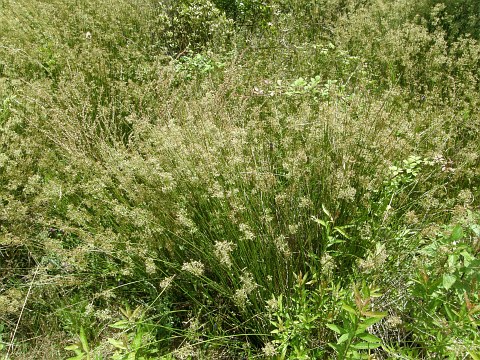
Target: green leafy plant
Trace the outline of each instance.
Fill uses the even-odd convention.
[[[389,167],[390,174],[390,178],[387,184],[393,189],[397,189],[403,186],[409,185],[415,180],[419,173],[422,169],[422,166],[428,165],[432,165],[435,163],[431,160],[427,159],[414,155],[413,155],[402,161],[401,165],[393,165]]]
[[[269,302],[272,316],[271,323],[275,328],[271,332],[274,336],[273,342],[279,354],[279,359],[305,359],[316,358],[325,353],[323,348],[315,348],[314,344],[316,335],[321,329],[322,323],[325,319],[329,296],[327,291],[322,289],[320,284],[318,289],[313,288],[317,283],[317,277],[314,273],[311,277],[308,273],[302,274],[295,275],[295,281],[292,294],[290,298],[285,298],[281,295],[272,298]]]
[[[183,56],[177,61],[175,66],[175,70],[181,79],[185,81],[189,81],[195,79],[195,78],[200,79],[204,76],[216,70],[224,67],[226,63],[216,61],[205,55],[199,53],[192,56]]]
[[[379,196],[378,202],[376,206],[377,215],[381,216],[383,223],[391,214],[392,208],[397,207],[404,206],[408,203],[410,198],[407,194],[412,194],[412,191],[418,186],[421,181],[421,174],[425,174],[427,169],[431,168],[436,163],[432,160],[413,155],[401,161],[398,165],[391,165],[388,169],[388,173],[387,177],[383,182],[383,188],[377,192]]]
[[[122,330],[122,333],[117,337],[108,338],[108,342],[116,348],[115,352],[111,358],[114,360],[130,360],[137,359],[142,360],[153,359],[158,351],[152,344],[153,340],[152,336],[154,327],[144,319],[144,313],[142,307],[138,307],[132,310],[128,306],[124,309],[120,309],[124,319],[108,326],[114,329]]]
[[[91,359],[89,342],[87,338],[86,333],[83,327],[81,327],[80,332],[78,336],[79,338],[79,342],[65,347],[65,350],[71,351],[75,352],[75,356],[73,357],[68,358],[68,360],[89,360]]]
[[[480,152],[478,1],[442,0],[282,0],[42,1],[0,1],[0,319],[5,334],[14,334],[7,356],[27,360],[63,358],[70,338],[76,339],[67,352],[78,358],[255,358],[280,356],[284,358],[383,357],[420,359],[478,357],[478,288]],[[119,304],[144,305],[116,316]]]
[[[140,306],[132,310],[128,305],[124,308],[120,308],[123,319],[107,326],[113,329],[120,330],[120,332],[106,339],[107,343],[114,348],[113,352],[109,358],[113,360],[135,360],[133,359],[144,360],[157,358],[158,348],[154,347],[155,342],[154,333],[155,326],[144,318],[144,309]],[[65,347],[66,350],[75,352],[75,356],[68,359],[70,360],[86,360],[98,358],[97,349],[92,349],[89,343],[86,332],[81,326],[79,336],[79,342],[75,344]]]
[[[338,80],[327,80],[326,82],[322,81],[322,77],[318,75],[313,77],[308,80],[301,77],[297,79],[291,83],[284,89],[283,88],[283,93],[288,96],[308,95],[312,96],[315,101],[321,99],[325,100],[329,99],[332,90],[335,86]],[[282,83],[277,84],[281,87]]]
[[[322,239],[325,239],[325,244],[323,250],[326,254],[331,253],[335,255],[341,255],[343,251],[337,251],[339,250],[334,248],[334,247],[344,243],[349,239],[349,237],[346,231],[349,226],[345,225],[341,226],[335,225],[335,220],[336,220],[322,203],[322,211],[327,218],[326,220],[320,219],[314,216],[310,217],[312,221],[319,225],[322,231]]]
[[[371,327],[380,321],[386,316],[386,312],[379,312],[372,309],[374,299],[381,296],[377,289],[369,287],[364,283],[360,289],[354,286],[354,302],[353,304],[346,300],[341,301],[341,306],[342,310],[337,319],[336,323],[330,323],[325,325],[337,334],[337,343],[328,343],[335,351],[340,359],[358,359],[369,358],[368,353],[372,350],[382,346],[382,340],[371,333]]]
[[[178,55],[190,51],[199,51],[211,45],[215,45],[219,47],[228,46],[229,40],[232,34],[232,21],[226,18],[224,14],[216,7],[214,3],[208,0],[184,0],[176,2],[167,2],[159,4],[162,10],[163,17],[160,19],[165,23],[159,22],[160,29],[164,29],[163,34],[156,30],[161,41],[166,41],[166,48]]]
[[[478,251],[474,250],[465,232],[459,224],[444,232],[430,244],[423,247],[420,252],[426,256],[426,261],[417,274],[412,289],[413,300],[417,305],[419,301],[423,306],[418,307],[411,303],[411,316],[415,319],[410,326],[417,342],[427,345],[428,353],[442,353],[449,357],[467,353],[474,354],[478,353],[478,327],[480,323],[480,299],[478,291],[480,262]],[[474,223],[470,229],[477,229]],[[474,236],[478,236],[474,231]]]
[[[241,1],[237,0],[212,0],[218,8],[224,11],[229,18],[233,19],[237,26],[247,26],[257,28],[266,28],[271,18],[273,10],[271,5],[268,1],[260,0],[245,0]]]

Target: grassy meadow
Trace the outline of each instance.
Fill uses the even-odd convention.
[[[480,359],[480,2],[474,0],[107,0],[0,0],[0,360],[298,359]]]

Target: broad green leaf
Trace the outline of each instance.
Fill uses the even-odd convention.
[[[458,266],[459,260],[459,256],[456,254],[450,254],[447,261],[450,268],[455,268],[457,264]]]
[[[338,326],[334,324],[326,324],[327,327],[335,332],[339,334],[341,334],[345,331],[343,329]]]
[[[335,231],[339,233],[345,237],[345,238],[349,239],[349,237],[342,227],[335,227],[334,230]]]
[[[383,316],[375,316],[377,317],[372,317],[368,318],[362,322],[361,326],[365,326],[365,328],[366,328],[375,324],[382,320]]]
[[[462,257],[463,256],[464,260],[464,264],[467,268],[469,266],[471,262],[475,260],[475,256],[474,256],[467,251],[466,252],[465,250],[461,252]]]
[[[136,350],[140,349],[142,345],[143,335],[144,335],[143,331],[137,331],[137,333],[136,333],[131,347],[135,350]]]
[[[349,339],[350,335],[349,333],[346,333],[341,336],[340,337],[337,341],[337,344],[341,344]]]
[[[381,339],[374,335],[367,333],[363,333],[365,334],[359,334],[358,337],[366,342],[371,343],[381,343]]]
[[[318,224],[324,227],[327,227],[327,223],[323,220],[319,219],[314,216],[312,216],[311,219]]]
[[[327,344],[337,352],[340,352],[341,347],[340,346],[336,344],[329,343]]]
[[[450,274],[444,274],[443,277],[443,287],[447,290],[448,290],[453,286],[456,281],[457,280],[455,276]]]
[[[329,217],[332,222],[333,220],[333,218],[329,211],[327,210],[324,204],[322,204],[322,209],[325,214]]]
[[[472,224],[471,226],[470,224],[470,229],[474,232],[476,236],[480,236],[480,225],[476,224]]]
[[[377,348],[381,346],[381,343],[377,343],[359,342],[361,343],[353,344],[352,343],[351,347],[358,350],[367,349],[373,349]]]
[[[64,347],[65,350],[72,351],[78,350],[79,348],[78,344],[75,344],[71,345]]]
[[[361,313],[365,316],[381,319],[387,316],[387,312],[381,312],[369,311],[365,311]]]
[[[348,312],[352,314],[357,315],[357,311],[356,311],[350,306],[346,304],[342,304],[342,308]]]
[[[86,336],[85,331],[83,327],[81,327],[80,330],[80,339],[82,347],[84,352],[88,353],[89,351],[88,341]]]
[[[127,320],[121,320],[113,324],[110,324],[109,327],[117,329],[127,329],[129,326],[129,321]]]
[[[111,338],[108,338],[107,341],[114,346],[119,349],[126,350],[127,348],[123,342],[119,340]]]
[[[460,225],[456,225],[452,231],[451,235],[450,236],[450,240],[453,241],[457,241],[461,239],[464,235],[462,227]]]

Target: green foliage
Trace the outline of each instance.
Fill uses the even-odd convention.
[[[478,12],[475,1],[372,1],[368,0],[264,1],[183,0],[179,1],[36,1],[0,2],[0,315],[4,338],[11,333],[11,358],[33,359],[84,358],[235,358],[246,357],[315,358],[396,357],[400,358],[465,357],[478,354],[478,268],[480,149]],[[116,311],[128,303],[136,310]]]
[[[341,325],[332,323],[325,325],[339,336],[335,344],[329,344],[337,353],[339,358],[358,359],[369,358],[370,350],[378,348],[382,345],[382,340],[371,333],[371,328],[385,317],[386,313],[372,310],[372,303],[374,299],[381,296],[377,289],[371,288],[364,283],[359,291],[354,285],[354,297],[355,303],[352,304],[347,301],[342,301],[341,306],[342,310],[337,321],[341,321]]]
[[[332,91],[331,88],[338,82],[335,80],[329,80],[324,84],[320,88],[321,81],[321,77],[317,75],[315,78],[312,78],[308,81],[301,77],[295,80],[295,81],[288,85],[285,91],[285,95],[289,96],[311,94],[315,100],[320,99],[328,99]]]
[[[273,10],[270,2],[262,0],[246,0],[242,1],[236,0],[213,0],[217,7],[225,12],[228,17],[234,20],[234,21],[237,26],[262,27],[264,28],[268,26],[268,23],[271,19]]]
[[[422,303],[421,307],[409,303],[413,321],[410,327],[415,341],[423,345],[427,355],[435,353],[453,358],[470,351],[472,353],[478,352],[478,327],[480,323],[480,312],[478,290],[480,260],[477,251],[472,246],[470,235],[478,236],[478,224],[470,224],[468,238],[460,225],[453,226],[447,231],[447,235],[441,234],[430,244],[421,248],[420,253],[425,254],[424,264],[419,270],[412,288],[413,301]]]
[[[179,77],[179,83],[196,79],[202,79],[202,78],[216,70],[221,69],[225,66],[225,63],[218,61],[216,61],[209,57],[200,53],[193,56],[183,56],[176,62],[175,66],[175,70]]]
[[[429,26],[432,31],[436,30],[440,28],[446,33],[448,38],[453,41],[464,36],[470,36],[478,40],[480,39],[480,5],[475,1],[468,0],[464,1],[456,0],[446,0],[444,1],[432,0],[422,2],[417,5],[419,13],[427,19]]]
[[[87,336],[84,326],[80,327],[79,339],[78,343],[67,346],[66,350],[75,352],[75,356],[68,360],[101,359],[102,346],[107,346],[112,349],[108,358],[113,360],[132,359],[151,359],[158,358],[157,354],[160,350],[154,346],[156,342],[154,337],[156,325],[145,318],[144,309],[140,306],[132,311],[128,305],[125,309],[120,308],[122,319],[114,323],[108,325],[109,328],[115,329],[120,331],[107,338],[104,344],[100,344],[92,349]]]
[[[147,339],[152,336],[154,326],[153,324],[149,324],[143,319],[141,306],[132,311],[128,307],[125,309],[120,309],[125,318],[113,324],[109,325],[112,328],[125,331],[121,335],[120,339],[116,338],[108,338],[108,342],[114,346],[116,350],[112,357],[112,360],[133,359],[144,359],[153,358],[158,351],[151,345],[152,339]]]
[[[389,191],[394,191],[408,185],[413,183],[416,179],[422,169],[422,166],[431,166],[435,163],[433,161],[419,157],[414,155],[402,161],[402,163],[397,166],[392,165],[388,168],[391,174],[391,177],[386,185],[392,190]]]
[[[275,337],[272,343],[264,348],[264,353],[270,352],[277,354],[279,359],[306,359],[327,357],[330,353],[325,342],[333,340],[328,334],[330,330],[335,334],[336,342],[327,343],[335,352],[339,358],[368,358],[368,354],[373,350],[382,346],[382,340],[373,334],[374,325],[378,323],[386,316],[385,312],[374,311],[372,303],[381,296],[377,289],[369,287],[364,283],[359,291],[354,285],[354,303],[352,303],[350,292],[338,287],[328,285],[329,278],[313,275],[309,281],[309,274],[296,276],[296,281],[291,297],[284,299],[282,295],[272,298],[268,303],[274,329],[272,333]]]
[[[79,339],[79,343],[67,346],[65,349],[66,350],[75,352],[76,356],[72,357],[71,357],[67,360],[82,360],[86,359],[89,360],[91,359],[90,354],[90,349],[86,335],[83,327],[81,327],[80,330]]]
[[[232,24],[218,8],[209,0],[184,0],[180,1],[172,1],[162,2],[158,4],[161,12],[161,17],[156,21],[159,28],[154,30],[159,38],[160,43],[164,43],[169,51],[180,55],[190,51],[196,52],[201,50],[208,46],[223,47],[228,45],[229,40],[232,35]]]
[[[270,332],[274,335],[273,345],[276,353],[277,351],[280,359],[303,359],[318,358],[325,355],[325,350],[323,347],[317,348],[315,342],[322,325],[327,317],[329,302],[331,294],[326,289],[322,289],[323,283],[316,289],[312,288],[317,282],[317,277],[314,273],[310,280],[308,272],[305,275],[301,274],[295,276],[296,279],[291,297],[284,299],[281,294],[277,298],[273,297],[269,302],[269,309],[272,318],[271,323],[275,329]]]

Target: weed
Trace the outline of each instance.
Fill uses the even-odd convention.
[[[475,1],[401,0],[232,1],[214,0],[148,1],[25,1],[0,1],[0,298],[3,350],[11,358],[166,358],[364,358],[369,357],[430,358],[478,357],[478,213],[480,181],[480,151],[478,7]]]

